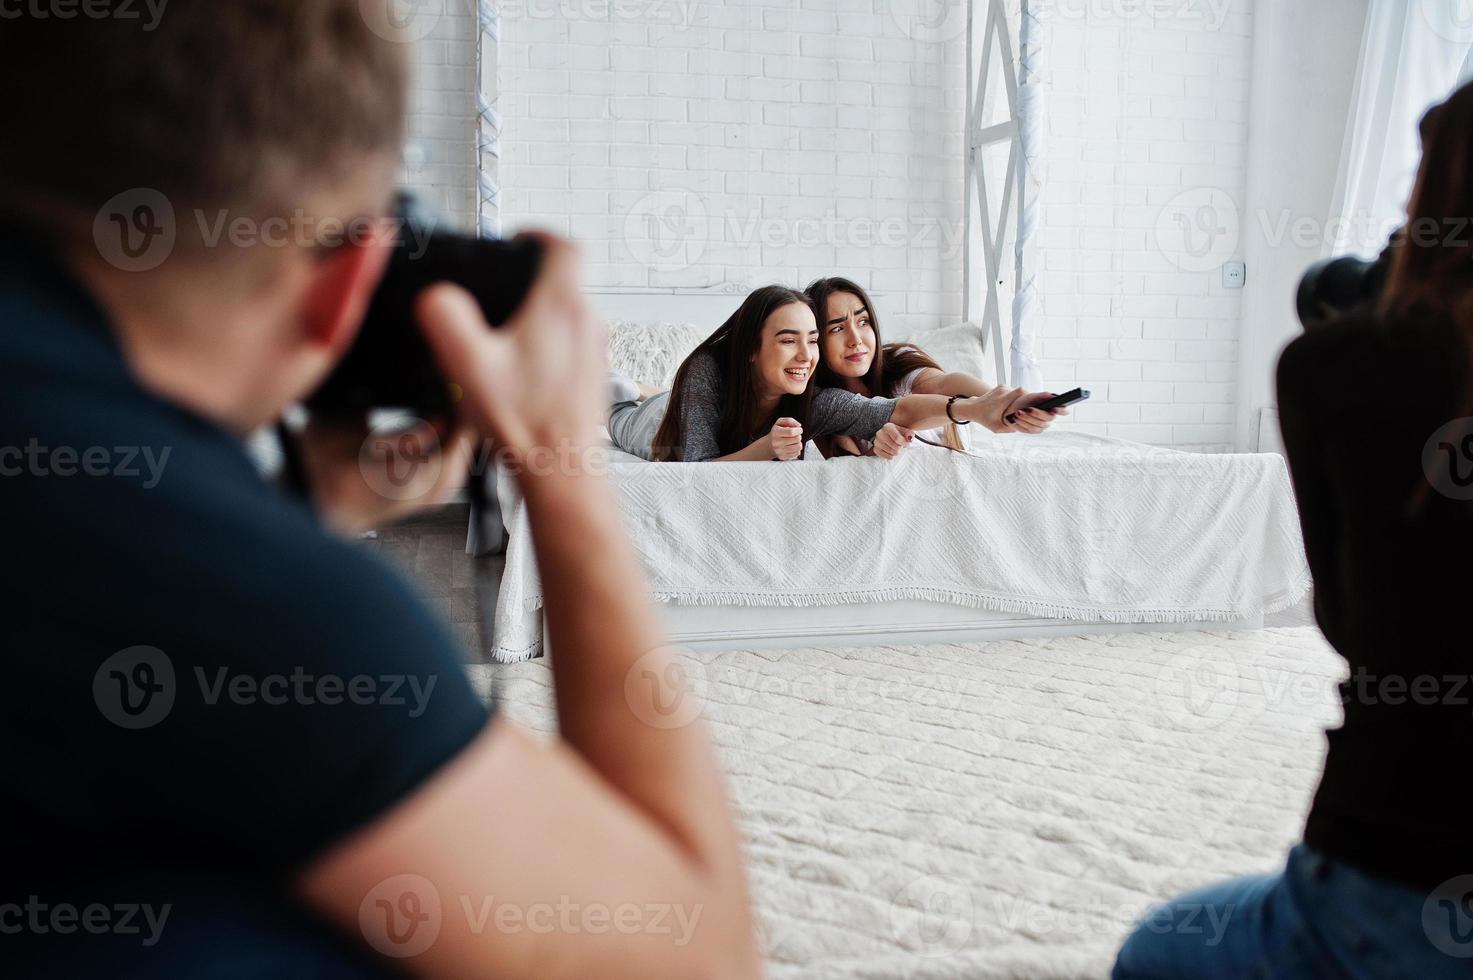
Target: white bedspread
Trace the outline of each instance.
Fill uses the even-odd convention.
[[[862,457],[799,463],[653,464],[614,452],[610,468],[622,499],[625,522],[658,600],[697,605],[806,606],[918,598],[1043,617],[1106,622],[1230,622],[1291,606],[1308,591],[1309,577],[1295,503],[1283,458],[1274,454],[1194,454],[1097,436],[1053,430],[1037,437],[981,435],[969,455],[918,444],[894,462]],[[504,661],[526,659],[539,649],[541,596],[524,505],[513,499],[504,508],[510,537],[495,621],[495,657]]]
[[[1157,902],[1225,877],[1278,870],[1296,840],[1322,765],[1325,729],[1341,715],[1333,687],[1344,667],[1314,627],[1236,632],[1127,633],[940,646],[688,654],[689,677],[731,783],[772,980],[805,978],[1078,980],[1107,977],[1115,953],[1136,918]],[[494,671],[506,715],[543,732],[554,731],[547,662],[471,668],[483,682]],[[1223,925],[1219,919],[1200,921],[1206,936]]]

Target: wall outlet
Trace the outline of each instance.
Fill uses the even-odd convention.
[[[1240,289],[1244,287],[1246,279],[1246,263],[1239,261],[1226,262],[1222,267],[1222,285],[1228,289]]]

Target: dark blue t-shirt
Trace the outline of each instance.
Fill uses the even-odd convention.
[[[486,724],[487,710],[467,681],[457,646],[446,626],[397,574],[365,550],[326,534],[306,508],[261,480],[238,439],[208,421],[149,393],[132,377],[102,311],[56,266],[15,248],[0,254],[0,504],[7,582],[0,594],[7,671],[0,689],[0,778],[7,816],[0,837],[0,975],[357,976],[389,969],[364,953],[361,937],[341,936],[291,899],[290,882],[306,863],[410,794],[471,741]]]

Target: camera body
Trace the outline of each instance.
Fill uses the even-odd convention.
[[[1296,298],[1297,313],[1302,324],[1307,328],[1317,326],[1357,308],[1373,303],[1381,297],[1386,285],[1395,248],[1399,245],[1402,232],[1397,231],[1376,259],[1366,260],[1351,256],[1342,256],[1321,261],[1312,265],[1302,278]]]
[[[369,305],[355,342],[325,382],[308,398],[306,405],[313,414],[328,417],[361,417],[376,409],[402,410],[422,419],[450,418],[454,413],[453,399],[421,331],[415,311],[418,298],[428,286],[449,281],[471,292],[491,326],[500,326],[515,312],[527,295],[541,263],[541,246],[534,240],[488,240],[436,230],[434,220],[403,193],[396,212],[401,227],[385,274]]]

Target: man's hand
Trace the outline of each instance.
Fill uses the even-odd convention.
[[[899,426],[892,422],[887,422],[876,434],[873,444],[874,455],[884,459],[893,459],[905,448],[910,445],[913,438],[913,431],[909,429]]]
[[[777,420],[767,437],[771,445],[773,458],[785,461],[794,459],[801,455],[804,443],[801,424],[791,418],[785,417]]]
[[[402,427],[369,430],[366,422],[330,423],[313,418],[302,433],[298,441],[316,509],[327,526],[341,534],[350,535],[395,523],[412,515],[445,504],[467,479],[473,441],[465,428],[452,433],[418,420],[410,420]]]
[[[566,459],[565,449],[581,451],[598,445],[598,430],[606,415],[606,328],[589,309],[579,289],[580,265],[576,249],[567,241],[541,235],[543,256],[539,274],[522,306],[501,328],[491,329],[469,292],[448,283],[432,287],[419,298],[418,310],[424,333],[446,378],[459,389],[462,420],[491,439],[517,463],[535,450],[557,450],[559,459]]]

